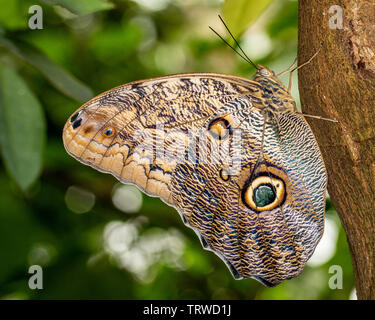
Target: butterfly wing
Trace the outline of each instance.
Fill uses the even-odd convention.
[[[184,156],[187,132],[201,128],[206,119],[228,102],[243,94],[252,92],[255,97],[260,90],[258,83],[243,78],[216,74],[197,74],[176,75],[134,82],[115,88],[96,97],[85,104],[73,114],[64,127],[63,134],[64,145],[68,153],[83,163],[87,164],[102,172],[110,173],[124,183],[130,182],[135,184],[148,194],[158,196],[169,204],[173,204],[170,184],[176,164],[178,156]]]
[[[185,208],[185,216],[190,226],[199,231],[203,244],[216,253],[225,261],[236,278],[244,278],[253,277],[268,286],[273,286],[284,280],[292,278],[301,273],[307,261],[312,254],[323,233],[326,180],[325,167],[313,134],[305,120],[293,112],[270,114],[259,108],[246,97],[242,97],[226,105],[238,104],[237,108],[233,107],[231,115],[239,124],[239,131],[242,138],[240,162],[236,163],[230,179],[226,182],[220,175],[221,169],[228,164],[221,162],[217,164],[197,163],[198,164],[184,163],[177,166],[175,181],[178,207]],[[262,198],[262,188],[267,188],[276,195],[274,199],[268,199],[269,203],[256,205],[257,191]],[[230,158],[236,159],[235,151],[231,151]],[[223,140],[216,143],[222,144]]]
[[[270,286],[299,274],[315,247],[321,235],[325,181],[314,182],[310,172],[314,171],[318,180],[323,166],[321,158],[311,160],[305,159],[309,152],[318,150],[310,129],[304,120],[291,113],[287,119],[281,114],[272,117],[262,109],[262,89],[257,82],[237,77],[214,74],[185,74],[137,82],[113,89],[95,98],[84,105],[66,122],[63,135],[64,145],[68,152],[80,161],[104,172],[111,173],[121,181],[133,183],[150,195],[158,196],[178,210],[185,222],[197,232],[204,246],[213,251],[225,261],[236,278],[255,278]],[[258,192],[262,201],[275,200],[277,205],[269,204],[258,206],[255,196]],[[294,130],[307,136],[307,142],[297,138]],[[293,154],[291,150],[299,149],[302,154]],[[315,160],[316,171],[310,169]],[[271,200],[273,190],[278,196]],[[305,163],[310,167],[303,170]]]
[[[293,112],[289,111],[262,116],[260,112],[255,112],[251,115],[255,122],[258,116],[257,128],[264,125],[264,139],[261,158],[247,184],[250,194],[249,198],[254,196],[259,178],[264,185],[270,184],[280,196],[279,202],[275,199],[275,207],[268,210],[258,211],[258,221],[259,233],[255,233],[256,242],[260,244],[261,251],[250,254],[259,259],[246,274],[255,273],[260,280],[273,285],[296,276],[301,273],[307,261],[313,253],[323,233],[324,223],[325,198],[327,179],[325,168],[317,143],[310,128],[304,119]],[[249,187],[253,183],[253,189]]]

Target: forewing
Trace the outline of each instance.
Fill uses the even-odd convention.
[[[237,77],[215,74],[183,74],[135,82],[115,88],[96,97],[85,104],[72,115],[64,127],[63,136],[64,145],[67,151],[78,160],[101,171],[110,173],[123,182],[134,183],[147,193],[151,195],[158,196],[168,203],[173,205],[170,182],[177,163],[185,156],[185,150],[188,143],[187,139],[189,131],[199,130],[211,115],[233,99],[250,92],[255,95],[260,93],[259,87],[255,82]]]

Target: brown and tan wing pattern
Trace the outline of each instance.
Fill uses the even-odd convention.
[[[295,101],[270,70],[263,68],[258,70],[254,81],[232,76],[216,74],[184,74],[134,82],[111,90],[91,100],[75,112],[64,126],[63,139],[66,150],[78,160],[101,171],[110,173],[125,183],[133,183],[150,195],[157,196],[177,209],[187,225],[197,232],[204,247],[213,251],[225,261],[235,277],[239,279],[252,277],[270,287],[298,275],[313,252],[323,232],[325,191],[327,180],[323,161],[314,137],[306,121],[294,112]]]
[[[268,286],[276,285],[284,280],[292,278],[301,273],[308,259],[313,252],[323,232],[326,178],[324,165],[317,145],[313,135],[305,120],[292,112],[274,115],[255,109],[246,112],[251,106],[250,100],[245,97],[234,100],[225,107],[231,107],[233,119],[240,120],[240,132],[242,139],[241,156],[229,180],[223,179],[221,169],[228,167],[224,157],[217,163],[187,162],[177,165],[172,185],[177,207],[182,209],[188,224],[198,231],[204,246],[217,254],[226,262],[236,279],[253,277]],[[251,203],[258,186],[271,186],[278,194],[272,206],[258,208]],[[213,149],[217,149],[225,141],[217,141]],[[237,158],[231,149],[230,153],[231,159]],[[216,113],[212,119],[222,116]]]
[[[174,203],[170,191],[170,183],[178,158],[183,156],[187,141],[188,131],[194,134],[194,130],[200,130],[207,119],[226,104],[237,97],[252,92],[256,97],[260,90],[256,82],[237,77],[215,74],[182,74],[134,82],[115,88],[96,97],[85,104],[73,114],[64,127],[63,134],[64,145],[69,154],[78,160],[103,172],[111,173],[122,182],[135,184],[148,194],[158,196],[170,204]]]

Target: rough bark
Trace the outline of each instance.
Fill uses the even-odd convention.
[[[375,299],[375,94],[375,2],[371,0],[299,0],[299,65],[314,54],[321,43],[323,47],[318,56],[308,65],[299,70],[299,87],[303,112],[337,119],[340,123],[333,123],[320,120],[308,119],[319,143],[327,169],[329,178],[328,191],[345,230],[352,257],[358,299]],[[329,23],[334,13],[330,13],[329,8],[334,5],[342,7],[343,21],[342,29],[331,29]]]

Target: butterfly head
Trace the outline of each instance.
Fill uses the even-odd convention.
[[[262,80],[267,80],[267,79],[275,81],[279,81],[277,77],[273,71],[267,67],[262,65],[258,65],[258,67],[256,73],[254,77],[254,80],[258,81],[264,79]]]
[[[281,88],[285,91],[288,92],[287,88],[284,85],[279,79],[275,73],[274,71],[267,67],[259,64],[255,75],[254,76],[254,80],[260,83],[264,86],[270,86],[270,85],[275,88]]]

